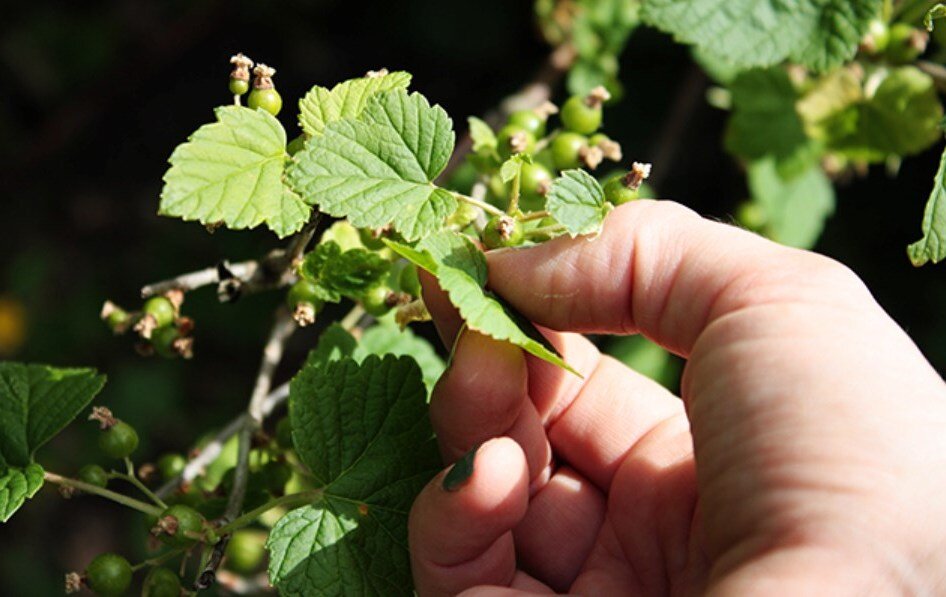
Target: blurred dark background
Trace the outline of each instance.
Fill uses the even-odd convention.
[[[209,234],[199,225],[156,217],[162,177],[170,151],[200,125],[212,120],[212,107],[227,102],[228,57],[239,50],[278,69],[276,81],[287,106],[279,117],[291,134],[295,129],[293,104],[313,84],[329,85],[382,66],[414,73],[413,88],[445,107],[462,131],[466,115],[480,115],[530,79],[549,52],[533,25],[531,1],[519,0],[442,1],[224,1],[91,0],[22,3],[6,8],[0,36],[0,224],[0,358],[98,367],[110,380],[99,400],[139,429],[142,461],[168,450],[186,451],[196,437],[240,412],[247,400],[273,307],[282,296],[256,295],[232,305],[218,305],[211,289],[191,294],[184,310],[197,320],[197,358],[185,363],[138,358],[126,338],[113,338],[97,316],[106,297],[135,308],[141,285],[226,259],[253,259],[277,244],[267,231]],[[623,144],[627,158],[652,161],[662,173],[659,195],[680,201],[709,216],[726,221],[747,192],[741,169],[720,147],[726,114],[706,105],[687,50],[654,31],[638,29],[621,61],[625,100],[606,114],[606,131]],[[906,161],[895,180],[879,168],[839,189],[839,205],[816,249],[848,264],[863,277],[884,307],[909,331],[940,372],[946,371],[946,266],[912,269],[904,247],[919,237],[919,224],[941,146]],[[63,572],[82,568],[97,552],[115,548],[135,560],[144,557],[144,526],[136,516],[101,500],[81,497],[66,503],[48,486],[0,530],[0,593],[7,595],[53,595],[61,593]],[[93,425],[79,422],[41,452],[41,460],[52,471],[72,474],[85,462],[99,462]],[[293,339],[287,361],[298,365],[316,335],[311,330]]]

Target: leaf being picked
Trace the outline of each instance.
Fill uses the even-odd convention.
[[[802,173],[787,177],[780,173],[773,157],[751,163],[748,169],[748,182],[754,201],[765,215],[764,233],[769,237],[783,244],[801,248],[812,248],[820,237],[826,219],[833,214],[835,206],[835,195],[833,186],[819,165],[815,161]]]
[[[370,98],[377,93],[397,89],[407,90],[412,77],[408,72],[396,71],[377,76],[369,76],[348,80],[334,86],[331,90],[315,85],[299,102],[299,124],[306,134],[310,136],[321,134],[327,124],[338,120],[358,118]]]
[[[105,377],[90,369],[60,369],[42,365],[0,362],[0,521],[6,521],[27,498],[32,496],[42,483],[42,470],[33,460],[35,452],[59,432],[85,408],[104,385]]]
[[[696,45],[742,69],[775,65],[789,59],[817,72],[824,72],[840,65],[852,58],[872,19],[879,16],[883,0],[644,0],[642,17],[645,21],[673,35],[677,41]]]
[[[278,120],[265,111],[233,106],[224,106],[216,109],[217,122],[201,126],[187,141],[176,148],[169,159],[171,167],[165,174],[159,213],[209,225],[223,224],[233,230],[253,228],[264,223],[281,238],[300,230],[308,220],[311,210],[282,180],[287,158],[285,132]]]
[[[294,445],[299,456],[322,488],[322,496],[312,504],[292,511],[277,522],[268,539],[270,580],[283,595],[357,594],[362,595],[413,595],[407,542],[407,515],[415,496],[440,467],[439,456],[427,416],[426,393],[417,364],[411,358],[388,356],[382,359],[372,355],[359,364],[350,358],[331,362],[320,367],[306,366],[291,383],[289,405]]]
[[[356,227],[380,228],[391,224],[406,240],[416,240],[443,227],[445,219],[456,210],[457,202],[452,194],[431,184],[445,167],[453,150],[455,138],[450,119],[440,106],[431,106],[423,96],[396,90],[373,95],[358,120],[339,120],[328,125],[321,136],[313,137],[298,155],[289,171],[289,180],[308,203],[317,204],[322,211],[337,217],[346,217]]]
[[[596,179],[583,170],[566,170],[554,181],[546,197],[546,207],[556,221],[563,225],[572,237],[587,234],[595,234],[600,231],[605,218],[614,206],[606,201],[604,191]]]
[[[443,231],[426,238],[415,247],[411,247],[385,239],[385,243],[403,257],[437,277],[439,285],[448,295],[469,328],[498,340],[509,342],[542,359],[577,374],[540,334],[530,334],[516,318],[517,314],[510,307],[484,288],[487,281],[487,264],[485,256],[468,237],[454,231]]]
[[[918,267],[930,262],[937,263],[946,258],[946,152],[944,152],[937,172],[934,179],[934,187],[927,202],[922,223],[923,238],[908,247],[908,255],[913,265]]]

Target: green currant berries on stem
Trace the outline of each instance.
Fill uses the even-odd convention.
[[[282,107],[282,98],[275,88],[271,77],[276,74],[276,70],[264,64],[258,64],[253,70],[255,77],[253,85],[253,90],[249,93],[247,104],[252,109],[262,109],[268,112],[274,116],[278,115]]]
[[[142,310],[145,316],[149,316],[154,318],[155,328],[159,328],[169,326],[174,320],[176,316],[176,310],[173,304],[167,297],[161,296],[157,296],[149,299],[145,302]]]
[[[609,92],[603,86],[595,87],[586,97],[572,96],[563,106],[561,112],[562,122],[566,129],[582,134],[588,135],[594,133],[602,126],[602,104],[611,97]]]
[[[498,150],[501,158],[506,159],[516,154],[534,152],[536,144],[536,139],[535,135],[525,128],[521,126],[511,124],[504,127],[500,130],[497,136]]]
[[[78,473],[78,479],[88,484],[102,488],[106,487],[108,480],[108,474],[100,465],[90,464],[82,467]]]
[[[162,513],[151,532],[159,537],[164,542],[176,547],[186,547],[192,544],[197,540],[192,536],[202,532],[204,524],[204,517],[191,507],[183,504],[172,505]]]
[[[320,298],[320,289],[317,283],[304,279],[299,279],[290,289],[287,295],[287,301],[291,309],[293,309],[293,316],[297,323],[302,327],[310,325],[314,323],[317,315],[324,306],[324,300]]]
[[[506,215],[496,215],[488,221],[483,231],[483,241],[486,247],[490,249],[518,246],[524,241],[524,232],[522,224],[518,220]]]
[[[230,58],[230,62],[234,67],[230,75],[229,90],[233,95],[238,96],[244,95],[249,89],[250,74],[249,69],[253,67],[253,61],[242,53],[238,53]]]
[[[103,453],[112,458],[117,459],[122,459],[128,457],[134,452],[138,445],[139,441],[138,435],[134,428],[125,422],[116,420],[111,426],[101,432],[98,442],[99,446]]]
[[[551,172],[544,166],[538,163],[523,163],[520,173],[520,208],[524,211],[537,211],[543,209],[545,204],[545,197],[550,190],[553,178]]]
[[[87,567],[85,573],[87,584],[96,594],[109,597],[123,594],[129,588],[132,578],[132,567],[124,557],[114,553],[103,553],[96,557]]]
[[[510,114],[507,124],[520,127],[528,131],[537,139],[544,137],[546,129],[546,118],[542,116],[535,110],[520,110]]]
[[[158,469],[161,474],[163,479],[167,480],[172,479],[181,474],[186,466],[186,460],[183,455],[175,453],[170,453],[161,456],[156,463]]]
[[[151,344],[154,349],[155,353],[164,358],[172,359],[181,356],[175,344],[181,337],[177,328],[171,324],[154,330],[151,335]]]
[[[181,593],[181,581],[177,574],[165,567],[154,567],[147,575],[142,586],[142,597],[180,597]]]
[[[929,34],[924,30],[918,29],[906,23],[896,23],[890,27],[889,38],[885,52],[886,58],[896,64],[907,64],[914,61],[925,52],[929,41]]]
[[[226,548],[226,553],[225,567],[241,574],[249,574],[257,570],[261,565],[265,556],[265,545],[267,537],[267,532],[254,529],[242,529],[234,532]]]
[[[584,136],[580,134],[572,132],[560,132],[553,140],[550,147],[553,162],[556,169],[561,170],[571,169],[580,167],[581,163],[581,151],[588,146],[588,139]]]
[[[360,301],[362,306],[368,314],[377,317],[383,316],[394,306],[390,298],[392,294],[389,288],[383,285],[379,285],[368,289],[361,294]]]
[[[606,200],[616,206],[638,199],[640,195],[640,189],[644,180],[649,177],[652,165],[635,162],[628,173],[622,176],[615,177],[605,184],[604,189]]]

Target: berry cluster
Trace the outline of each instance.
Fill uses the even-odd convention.
[[[184,297],[183,291],[171,290],[160,296],[155,296],[146,300],[139,311],[128,312],[111,301],[106,301],[101,312],[101,318],[117,336],[130,330],[135,331],[141,340],[136,346],[139,353],[145,356],[156,354],[165,358],[181,358],[190,359],[193,355],[193,339],[194,321],[190,318],[180,315]]]

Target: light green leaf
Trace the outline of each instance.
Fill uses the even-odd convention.
[[[210,225],[222,223],[231,229],[253,228],[264,223],[281,238],[300,230],[308,220],[311,209],[283,183],[283,172],[287,158],[285,132],[278,120],[265,111],[233,106],[224,106],[216,109],[217,122],[201,126],[187,141],[176,148],[169,159],[171,167],[164,176],[165,183],[161,196],[159,214]]]
[[[496,135],[488,124],[479,118],[470,116],[468,120],[469,133],[473,143],[472,148],[475,153],[480,153],[495,157],[498,143]]]
[[[944,152],[937,172],[934,179],[934,187],[927,202],[922,223],[923,238],[908,247],[908,255],[913,265],[919,267],[931,261],[936,264],[946,258],[946,152]]]
[[[42,483],[42,469],[35,466],[33,458],[36,451],[58,433],[87,406],[104,385],[105,377],[90,369],[60,369],[47,366],[12,362],[0,362],[0,519],[6,521],[27,497],[31,497]]]
[[[799,63],[817,72],[827,71],[851,59],[871,20],[879,15],[883,0],[644,0],[642,17],[645,21],[673,35],[680,42],[697,45],[743,69],[775,65],[787,60]]]
[[[455,140],[450,119],[440,106],[431,107],[423,96],[398,90],[377,94],[371,98],[358,120],[341,120],[328,125],[321,136],[312,138],[305,149],[298,154],[289,172],[290,181],[307,202],[319,205],[322,211],[337,217],[346,217],[356,227],[379,228],[390,224],[408,240],[415,240],[442,228],[445,220],[457,208],[457,201],[451,193],[433,186],[432,182],[446,165],[452,152]]]
[[[432,345],[425,339],[417,335],[408,326],[402,330],[395,324],[381,322],[365,330],[356,347],[352,356],[355,360],[360,362],[372,354],[380,356],[388,355],[403,356],[410,356],[416,361],[422,372],[424,382],[429,393],[445,368],[445,364]]]
[[[322,496],[313,504],[294,510],[278,521],[268,539],[270,579],[283,595],[320,595],[349,593],[363,595],[412,595],[407,536],[407,513],[418,492],[440,467],[439,457],[428,418],[420,369],[411,358],[388,356],[382,359],[372,355],[359,364],[350,359],[330,362],[321,367],[306,366],[290,384],[290,417],[296,451],[323,489]]]
[[[6,522],[22,505],[28,499],[33,497],[38,490],[42,487],[44,471],[40,465],[33,463],[22,468],[13,467],[0,471],[0,522]]]
[[[324,300],[337,302],[341,296],[354,296],[379,283],[389,272],[390,264],[376,253],[360,248],[343,251],[335,241],[322,242],[306,255],[299,269],[300,276],[318,284],[325,292]]]
[[[358,230],[348,222],[344,220],[340,220],[335,222],[327,229],[323,233],[320,240],[321,243],[326,243],[332,241],[336,242],[343,251],[359,248],[363,249],[366,248],[361,239]]]
[[[385,239],[385,243],[403,257],[434,275],[470,329],[499,340],[509,342],[540,358],[577,374],[539,333],[508,305],[484,289],[487,279],[487,266],[485,255],[464,235],[450,231],[444,231],[426,238],[414,248]]]
[[[851,80],[844,83],[846,104],[836,93],[834,103],[819,110],[810,111],[810,101],[803,104],[810,131],[824,141],[827,148],[852,159],[881,162],[891,155],[900,156],[913,155],[926,149],[940,138],[939,123],[943,116],[943,110],[938,98],[934,82],[929,75],[912,66],[907,66],[878,72],[866,79],[861,95],[855,96]],[[828,87],[820,96],[837,91],[837,84],[832,85]]]
[[[815,245],[823,229],[825,220],[835,211],[835,194],[832,184],[817,163],[811,163],[807,169],[799,174],[786,178],[779,172],[774,158],[767,158],[750,164],[748,171],[748,182],[755,204],[762,208],[765,218],[763,232],[769,237],[783,244],[801,248],[810,248]]]
[[[358,118],[370,98],[377,93],[397,89],[407,89],[412,77],[408,72],[396,71],[381,76],[356,78],[335,85],[331,90],[316,85],[299,101],[299,124],[308,136],[320,135],[328,124],[337,120]]]
[[[547,208],[556,221],[563,225],[572,237],[587,234],[595,234],[599,232],[607,215],[614,207],[606,201],[603,189],[596,179],[584,170],[566,170],[552,184],[546,199]]]
[[[329,362],[352,356],[357,346],[357,340],[337,322],[328,326],[321,334],[315,348],[310,351],[304,366],[322,366]]]
[[[932,32],[934,29],[934,20],[946,17],[946,4],[938,3],[929,9],[923,19],[923,23],[928,32]]]
[[[770,156],[776,158],[782,167],[797,172],[803,170],[819,151],[807,136],[801,119],[796,110],[797,94],[785,71],[779,67],[766,70],[754,70],[742,73],[731,84],[733,111],[727,129],[725,143],[729,151],[748,160],[755,160]]]

